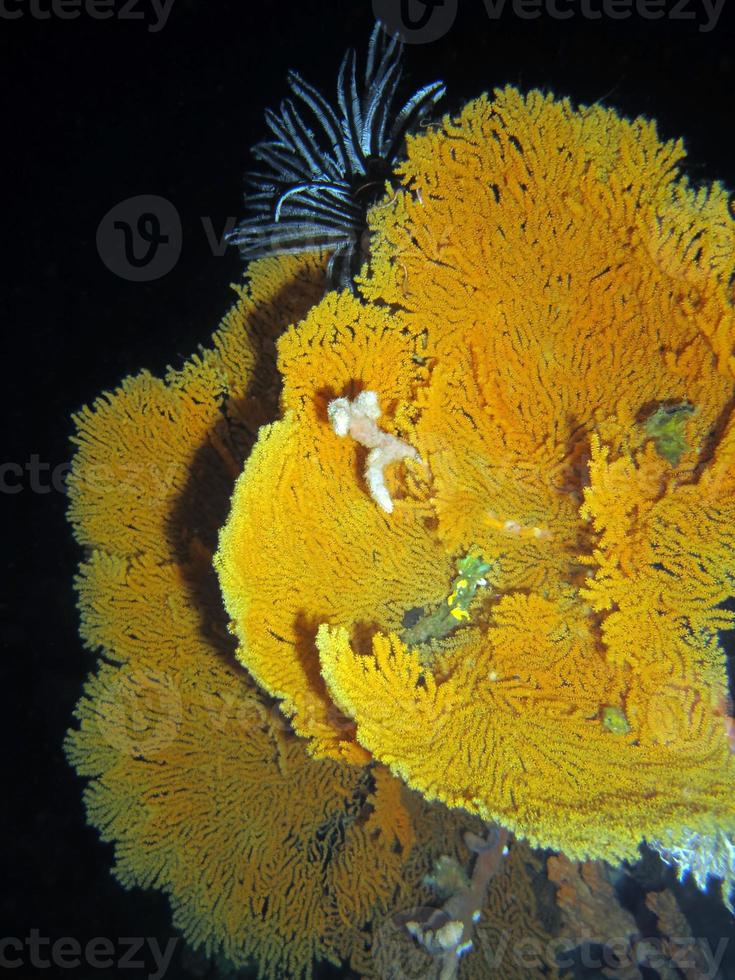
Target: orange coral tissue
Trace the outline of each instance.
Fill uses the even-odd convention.
[[[283,377],[282,418],[261,434],[238,482],[215,560],[225,601],[240,641],[238,658],[283,708],[314,756],[361,761],[367,753],[424,796],[498,822],[537,845],[561,850],[573,858],[632,859],[644,839],[704,885],[709,874],[733,884],[734,764],[720,704],[727,691],[726,663],[717,633],[732,622],[721,603],[731,595],[735,570],[735,425],[732,420],[735,227],[720,186],[694,192],[676,173],[682,143],[662,143],[649,121],[628,122],[599,107],[574,111],[568,103],[509,89],[469,104],[459,118],[410,141],[407,160],[398,171],[404,189],[372,210],[372,256],[359,284],[360,296],[330,294],[278,342],[279,367]],[[380,401],[382,431],[408,454],[381,471],[381,491],[371,490],[361,441],[337,439],[329,417],[369,396]],[[441,604],[451,603],[457,562],[473,553],[493,567],[492,581],[446,631],[422,630],[420,643],[406,627],[412,618],[434,622]]]
[[[143,373],[77,416],[77,452],[70,482],[72,523],[87,552],[78,580],[84,639],[105,657],[78,707],[79,728],[68,735],[67,754],[88,783],[88,816],[115,845],[119,879],[164,889],[188,940],[240,963],[254,956],[262,976],[309,977],[317,960],[349,961],[367,978],[380,956],[375,924],[413,903],[436,859],[468,862],[465,833],[486,836],[481,821],[494,822],[530,844],[564,852],[572,860],[634,860],[643,841],[703,886],[719,877],[726,902],[735,883],[735,799],[727,668],[719,633],[733,625],[725,604],[735,584],[735,293],[735,227],[722,186],[693,190],[677,172],[683,144],[660,141],[653,123],[510,88],[472,102],[456,117],[411,138],[392,191],[370,213],[371,254],[353,290],[324,292],[325,258],[288,256],[257,261],[212,346],[161,382]],[[483,976],[472,953],[462,960],[460,977]]]

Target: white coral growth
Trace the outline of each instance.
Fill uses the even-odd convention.
[[[378,427],[377,422],[381,415],[377,392],[367,390],[359,393],[352,402],[344,396],[333,400],[328,404],[328,416],[334,432],[341,437],[349,435],[359,443],[369,449],[364,472],[365,481],[371,496],[380,507],[388,513],[393,512],[393,502],[385,482],[384,469],[389,464],[407,458],[421,462],[418,452],[408,444]]]
[[[672,833],[669,840],[655,840],[647,842],[666,863],[676,868],[679,880],[683,880],[687,875],[691,875],[698,888],[703,891],[707,890],[710,878],[720,879],[723,902],[730,912],[735,913],[732,900],[735,892],[735,843],[731,837],[723,831],[718,829],[712,834],[702,835],[686,830],[675,838]]]

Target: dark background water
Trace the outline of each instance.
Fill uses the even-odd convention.
[[[142,366],[159,373],[205,343],[232,299],[228,285],[242,274],[238,255],[213,251],[201,219],[209,219],[218,235],[228,217],[238,215],[248,147],[265,134],[261,114],[285,95],[285,70],[294,66],[331,96],[342,51],[352,44],[363,50],[374,19],[370,2],[174,0],[166,25],[154,31],[158,18],[145,0],[130,10],[144,19],[123,17],[123,0],[112,0],[115,17],[97,22],[86,12],[66,21],[48,0],[6,0],[0,19],[3,191],[3,462],[15,464],[0,495],[7,580],[2,592],[3,748],[0,936],[26,937],[33,928],[46,938],[77,937],[172,936],[166,899],[156,892],[124,892],[110,877],[111,851],[85,823],[81,802],[82,785],[62,758],[61,741],[93,657],[80,647],[71,581],[80,554],[64,521],[63,471],[70,456],[71,413]],[[692,180],[720,179],[735,188],[733,121],[735,0],[727,0],[714,27],[701,0],[663,1],[664,18],[647,21],[634,6],[627,19],[584,17],[579,1],[568,4],[575,16],[561,21],[544,8],[539,19],[525,20],[507,4],[500,18],[490,18],[483,0],[460,0],[457,20],[446,35],[433,43],[409,45],[405,57],[409,86],[444,77],[449,86],[447,109],[504,83],[543,88],[584,103],[600,101],[630,115],[654,116],[664,137],[685,136]],[[95,244],[98,223],[114,204],[137,194],[161,194],[174,204],[182,220],[183,250],[168,275],[150,283],[127,282],[104,267]],[[35,968],[27,961],[15,975],[49,977],[144,976],[153,968],[104,970]],[[169,976],[195,976],[203,964],[182,960],[180,949]],[[705,901],[701,915],[731,926]],[[603,10],[602,0],[588,0],[592,10]]]

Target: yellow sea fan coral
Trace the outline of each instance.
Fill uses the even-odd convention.
[[[351,853],[361,841],[364,862],[364,831],[354,825],[362,803],[359,772],[329,761],[311,761],[296,739],[273,737],[257,695],[205,649],[197,660],[128,669],[104,666],[89,684],[78,710],[82,729],[69,738],[68,755],[81,774],[95,779],[85,796],[89,819],[103,830],[103,838],[116,841],[116,875],[126,885],[156,886],[170,895],[175,923],[190,942],[211,951],[220,947],[235,964],[254,956],[263,975],[309,976],[313,958],[326,958],[339,962],[343,939],[336,948],[330,932],[339,937],[337,902],[324,900],[325,884],[336,874],[345,837]],[[374,901],[386,898],[379,879],[371,878],[363,891],[362,917],[353,921],[355,928],[365,921]],[[399,858],[377,840],[369,842],[372,863],[382,850],[394,875]],[[353,888],[329,891],[334,897],[342,892],[353,906]]]
[[[638,730],[624,737],[609,732],[600,721],[603,704],[625,702],[624,680],[608,670],[593,649],[575,651],[558,618],[559,637],[541,631],[531,603],[523,602],[519,616],[510,624],[504,607],[511,597],[498,604],[499,622],[480,640],[452,651],[458,662],[450,676],[438,683],[415,652],[407,651],[397,639],[375,638],[372,658],[351,653],[346,630],[319,632],[323,670],[338,706],[357,721],[359,742],[431,799],[439,799],[499,821],[541,846],[549,846],[575,856],[603,850],[609,860],[635,856],[640,826],[653,838],[670,825],[695,819],[702,829],[730,817],[732,768],[721,724],[709,714],[689,733],[680,725],[671,740],[642,739]],[[690,798],[699,800],[695,811]]]
[[[67,740],[69,758],[91,780],[86,797],[90,818],[116,846],[117,873],[126,884],[156,885],[169,894],[177,923],[191,941],[241,964],[254,957],[261,976],[308,978],[317,960],[348,961],[366,977],[385,974],[385,941],[415,963],[434,952],[429,929],[422,949],[388,925],[426,894],[439,860],[468,874],[467,831],[484,838],[483,819],[575,858],[633,859],[643,839],[705,886],[709,874],[735,882],[735,773],[725,660],[717,634],[732,621],[722,607],[735,582],[735,424],[733,420],[735,228],[721,187],[695,193],[676,175],[682,144],[659,142],[653,124],[509,89],[410,141],[399,190],[372,210],[372,256],[356,294],[323,293],[323,263],[291,257],[259,261],[211,347],[159,381],[145,372],[79,414],[69,513],[86,554],[78,580],[83,638],[104,657],[78,708],[79,727]],[[540,931],[534,897],[506,901],[509,888],[530,895],[528,845],[515,842],[502,873],[505,899],[491,882],[476,929],[477,950],[447,968],[464,980],[485,974],[480,944],[507,914],[529,935]]]
[[[186,549],[197,535],[211,548],[224,515],[213,510],[215,501],[221,506],[261,423],[275,414],[280,384],[273,360],[275,340],[289,322],[299,319],[321,294],[323,272],[318,262],[286,257],[262,262],[248,289],[239,289],[239,300],[215,335],[213,348],[188,362],[180,371],[171,369],[164,382],[146,372],[125,381],[114,397],[103,395],[75,416],[77,450],[69,479],[70,499],[69,515],[80,543],[120,555],[135,555],[144,550],[165,557],[173,546]],[[198,526],[193,527],[190,515],[177,516],[179,507],[193,504],[196,497]]]
[[[78,416],[78,449],[70,482],[72,517],[80,540],[92,549],[77,578],[84,639],[107,660],[89,682],[76,712],[81,726],[67,737],[67,754],[80,773],[92,779],[85,796],[89,818],[116,847],[116,872],[123,884],[155,885],[170,895],[175,922],[191,943],[221,950],[236,964],[255,957],[261,976],[309,976],[315,959],[343,960],[370,943],[365,928],[372,914],[385,913],[400,890],[399,869],[413,842],[410,819],[399,804],[396,781],[387,772],[374,783],[369,771],[310,759],[277,710],[235,662],[211,564],[211,550],[233,480],[264,411],[276,409],[277,375],[268,365],[268,341],[321,294],[322,269],[315,261],[263,261],[215,338],[215,345],[161,382],[144,373]],[[369,798],[372,822],[362,820]]]
[[[412,904],[422,892],[421,879],[442,852],[462,859],[461,831],[479,829],[478,819],[430,806],[380,765],[351,767],[340,761],[312,759],[277,707],[237,662],[212,566],[212,549],[236,475],[260,425],[276,412],[279,386],[272,343],[289,320],[301,317],[322,292],[320,264],[291,258],[259,263],[209,348],[162,381],[143,373],[77,416],[78,447],[70,483],[72,520],[88,552],[77,579],[83,639],[103,657],[77,708],[78,727],[67,736],[66,753],[78,772],[90,780],[84,796],[89,819],[115,847],[115,874],[125,886],[157,887],[169,896],[176,924],[190,943],[212,954],[221,951],[237,966],[255,961],[259,977],[310,978],[318,961],[348,962],[366,978],[377,975],[373,930],[395,912]],[[535,929],[533,902],[519,916],[525,930]]]
[[[534,842],[576,857],[635,858],[639,842],[735,833],[734,763],[721,707],[728,683],[717,632],[732,621],[718,606],[733,590],[733,376],[735,227],[721,186],[695,192],[677,175],[683,144],[660,142],[653,122],[624,120],[602,107],[574,110],[568,102],[508,89],[469,104],[458,118],[409,141],[408,158],[398,171],[404,188],[372,210],[372,261],[359,282],[361,298],[329,296],[279,342],[285,417],[261,435],[236,489],[216,561],[225,599],[240,640],[239,656],[268,691],[282,701],[298,732],[311,738],[313,753],[360,759],[355,742],[424,795],[498,821]],[[387,429],[419,455],[386,470],[394,512],[386,515],[371,497],[363,477],[364,449],[335,437],[326,414],[331,399],[355,399],[362,392],[376,392]],[[458,561],[472,553],[492,567],[489,583],[456,631],[411,648],[399,639],[407,625],[447,602]],[[674,453],[666,448],[649,420],[679,406]]]
[[[365,306],[349,294],[328,294],[316,313],[279,341],[279,362],[284,373],[284,418],[263,430],[236,486],[230,518],[221,536],[217,567],[225,602],[241,641],[238,656],[262,687],[281,700],[298,733],[314,738],[314,751],[365,761],[366,756],[354,742],[351,724],[336,711],[326,692],[313,641],[319,623],[353,621],[369,631],[388,621],[397,629],[406,606],[435,596],[449,573],[449,557],[437,560],[429,525],[432,514],[424,502],[417,508],[405,480],[409,464],[420,477],[419,463],[394,465],[386,472],[395,508],[389,519],[367,494],[361,473],[366,450],[336,435],[328,421],[327,406],[335,397],[370,389],[381,391],[382,426],[389,429],[413,395],[413,387],[424,371],[413,359],[415,339],[392,331],[388,312]]]

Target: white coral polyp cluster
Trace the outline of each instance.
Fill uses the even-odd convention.
[[[368,454],[364,471],[365,480],[371,497],[386,513],[392,513],[394,505],[385,482],[384,470],[387,465],[408,458],[421,462],[418,452],[410,445],[378,427],[377,422],[381,414],[377,392],[366,390],[361,392],[351,401],[345,397],[334,398],[328,405],[328,417],[333,430],[339,436],[344,437],[348,435],[370,450]]]

